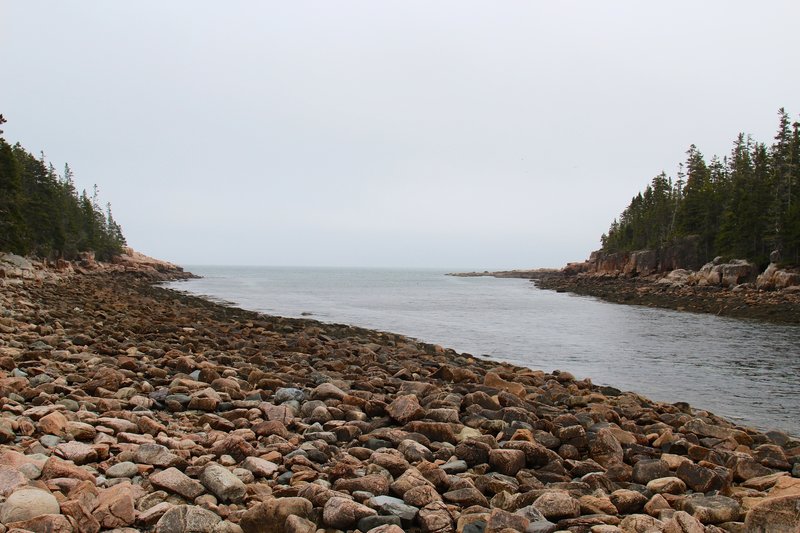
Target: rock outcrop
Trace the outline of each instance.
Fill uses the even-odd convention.
[[[163,280],[193,277],[192,274],[184,272],[183,268],[168,262],[152,258],[126,247],[120,255],[114,257],[111,263],[95,261],[94,252],[82,252],[77,261],[69,261],[58,259],[54,261],[42,260],[35,260],[8,253],[0,253],[0,286],[14,284],[18,285],[27,279],[40,282],[57,280],[74,275],[91,275],[100,273],[119,272],[132,272],[140,275]]]
[[[742,285],[750,285],[760,290],[782,290],[800,286],[800,269],[781,269],[777,263],[771,263],[763,273],[759,272],[758,266],[751,262],[741,259],[733,259],[725,262],[720,256],[701,266],[696,263],[699,253],[692,251],[692,239],[686,239],[683,243],[658,250],[644,250],[631,252],[609,253],[598,251],[593,252],[587,261],[569,263],[560,271],[561,275],[569,277],[638,278],[645,279],[664,285],[682,286],[686,285],[703,287],[710,286],[733,288]],[[532,277],[539,279],[553,276],[543,273]]]
[[[782,269],[775,263],[770,263],[763,273],[758,276],[756,280],[756,287],[760,290],[780,290],[800,286],[800,272],[796,269],[792,270]]]

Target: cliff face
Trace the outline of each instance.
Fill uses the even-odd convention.
[[[643,250],[630,252],[610,253],[599,251],[592,252],[587,261],[570,263],[562,269],[562,273],[569,276],[609,277],[616,278],[631,278],[635,277],[652,278],[660,284],[733,287],[743,284],[751,284],[759,290],[778,290],[800,286],[800,272],[789,269],[782,269],[775,261],[762,273],[754,263],[741,259],[736,259],[725,262],[719,257],[707,263],[697,237],[689,237],[667,247],[655,250]]]
[[[655,250],[644,250],[629,252],[610,253],[601,251],[592,252],[588,260],[576,263],[569,263],[564,270],[566,274],[577,274],[582,273],[606,276],[624,276],[628,277],[643,276],[648,276],[667,273],[677,269],[698,270],[706,263],[704,254],[700,248],[700,240],[696,237],[688,237],[671,245]]]

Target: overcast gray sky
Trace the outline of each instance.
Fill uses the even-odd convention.
[[[496,268],[555,266],[585,258],[632,196],[662,169],[673,175],[691,142],[707,155],[727,153],[740,130],[770,142],[777,126],[777,109],[784,105],[795,120],[800,112],[800,75],[797,38],[800,1],[613,1],[302,1],[281,2],[0,0],[0,112],[6,116],[5,139],[46,155],[59,169],[68,161],[82,188],[97,183],[133,247],[145,253],[185,264],[231,264]]]

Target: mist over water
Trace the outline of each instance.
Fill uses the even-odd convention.
[[[448,277],[443,270],[417,270],[191,266],[187,269],[204,278],[172,283],[170,287],[232,303],[243,308],[274,315],[311,318],[325,322],[343,323],[398,333],[466,352],[547,371],[567,370],[579,378],[590,377],[594,383],[634,391],[661,402],[685,401],[741,424],[764,429],[778,429],[800,436],[800,327],[781,325],[643,307],[612,304],[592,298],[540,290],[527,280]]]

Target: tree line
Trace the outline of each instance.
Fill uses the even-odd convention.
[[[722,158],[715,156],[708,163],[694,144],[689,147],[686,163],[680,165],[676,180],[663,172],[655,177],[647,187],[633,198],[628,206],[602,237],[602,250],[610,253],[662,248],[689,236],[699,236],[699,252],[707,261],[714,257],[744,258],[765,267],[773,250],[778,250],[784,263],[800,265],[800,122],[791,123],[788,113],[780,108],[778,130],[771,145],[754,141],[749,135],[739,134],[729,155]]]
[[[125,242],[121,227],[112,216],[110,204],[104,209],[99,205],[96,185],[90,197],[86,191],[77,192],[72,171],[67,164],[60,176],[51,163],[46,162],[43,154],[38,158],[26,150],[18,143],[12,146],[3,137],[0,129],[0,251],[52,259],[58,258],[75,259],[80,252],[93,251],[98,259],[107,260],[121,252]],[[7,121],[0,114],[0,126]]]

